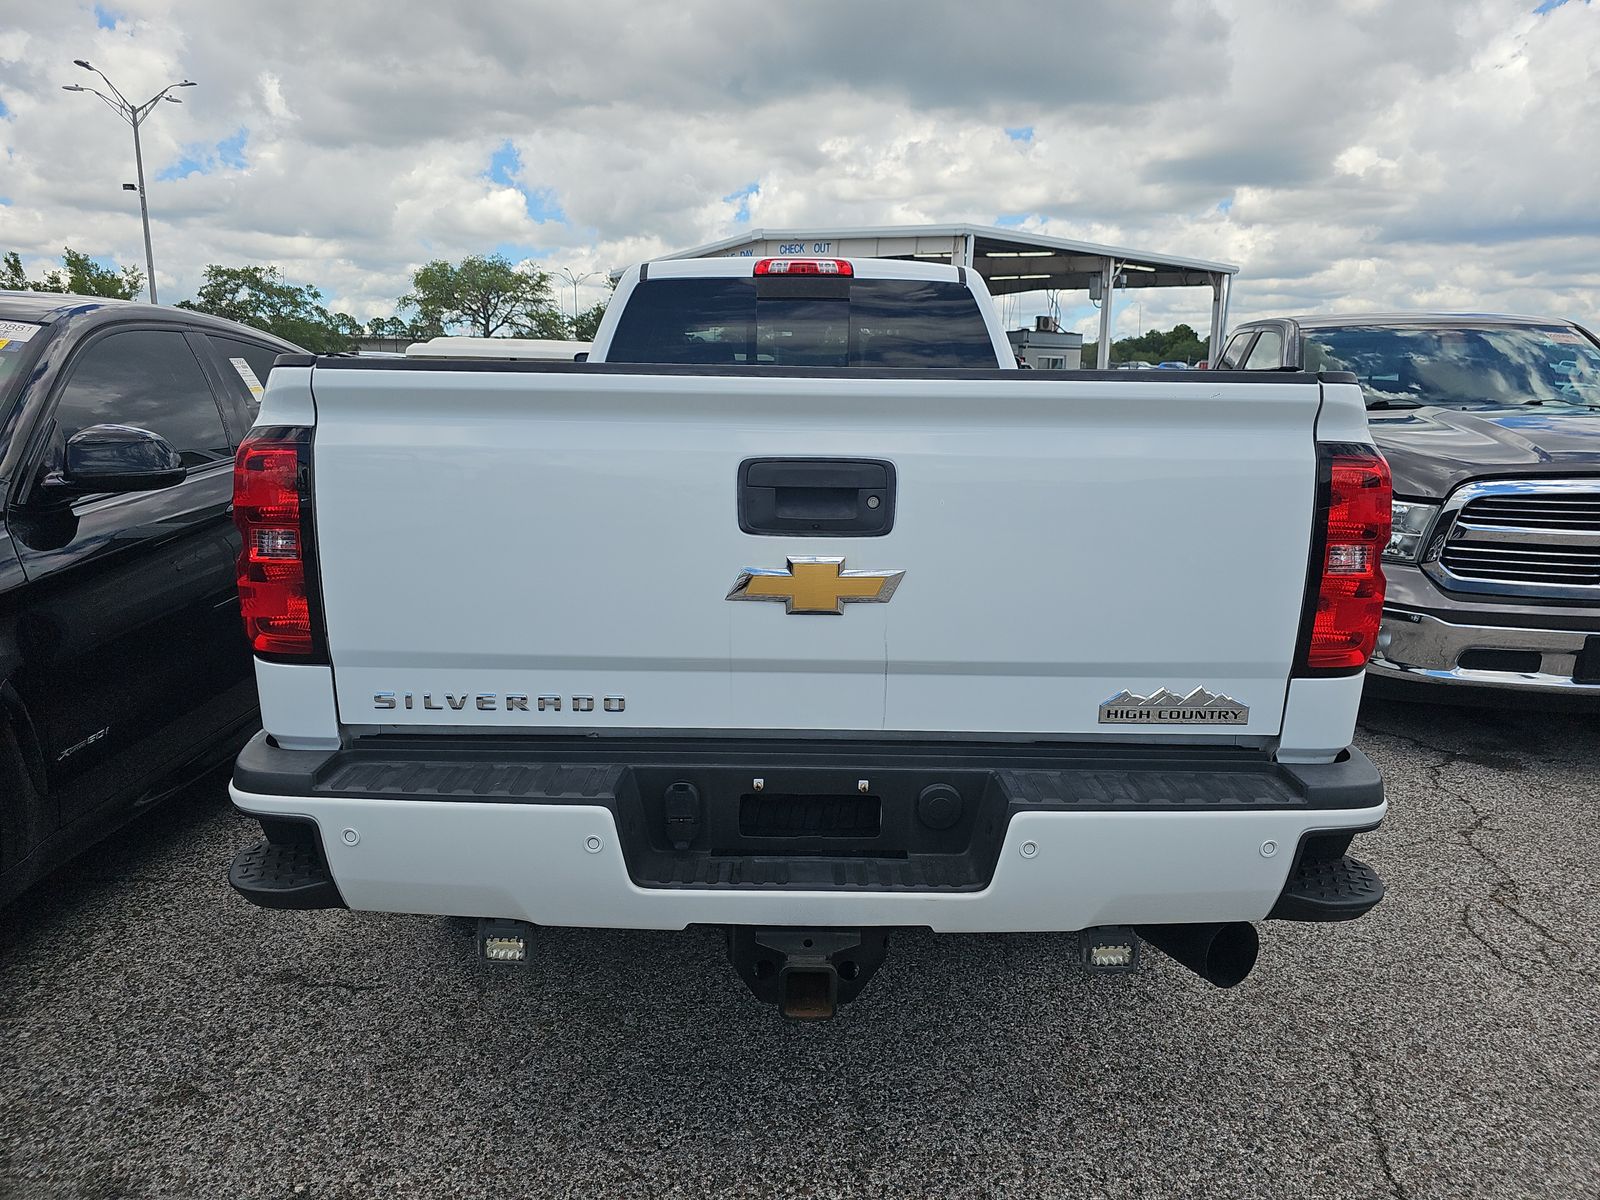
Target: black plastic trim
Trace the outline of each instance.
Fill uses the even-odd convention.
[[[327,788],[333,774],[351,765],[405,762],[447,763],[461,767],[534,766],[597,768],[759,765],[762,769],[903,769],[1035,772],[1092,771],[1129,773],[1154,779],[1181,773],[1250,774],[1278,780],[1293,796],[1291,803],[1241,806],[1335,811],[1375,806],[1384,800],[1381,776],[1368,758],[1353,746],[1331,764],[1276,764],[1262,752],[1238,747],[1158,746],[1135,744],[796,740],[784,738],[659,737],[655,738],[428,736],[383,735],[361,738],[342,749],[293,750],[279,747],[261,731],[243,749],[235,762],[234,783],[243,792],[283,796],[380,794],[369,790]],[[1095,809],[1150,811],[1165,806],[1130,798],[1126,803],[1096,804]],[[510,803],[557,802],[548,798],[501,793],[487,798]],[[451,799],[451,795],[430,794],[427,799]]]
[[[294,910],[347,908],[329,870],[318,825],[307,818],[275,817],[260,820],[266,837],[238,850],[229,868],[228,883],[249,902],[263,908]]]
[[[822,457],[761,457],[742,460],[737,473],[737,510],[739,526],[744,533],[761,536],[804,537],[870,537],[888,534],[894,526],[897,486],[895,466],[890,460]],[[780,493],[791,493],[787,498],[791,505],[811,492],[821,504],[824,499],[853,500],[853,513],[847,517],[821,511],[804,514],[782,512]],[[877,508],[868,508],[869,496],[878,499]]]
[[[1362,827],[1331,830],[1311,830],[1302,835],[1283,888],[1267,919],[1300,922],[1322,923],[1352,920],[1364,915],[1384,899],[1386,889],[1376,872],[1365,863],[1346,854],[1355,836],[1377,829],[1377,824]],[[1330,889],[1326,887],[1329,874],[1353,886]]]
[[[1320,386],[1318,375],[1301,372],[1227,371],[1179,372],[1168,370],[1130,370],[1024,371],[996,368],[795,367],[791,366],[650,364],[461,358],[445,359],[308,356],[279,355],[277,366],[313,365],[320,370],[434,371],[496,373],[612,374],[617,375],[754,378],[772,377],[826,379],[985,379],[1025,381],[1095,380],[1100,381],[1161,380],[1170,383],[1202,387],[1220,383]]]

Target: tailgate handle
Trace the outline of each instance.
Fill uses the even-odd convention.
[[[878,536],[890,532],[894,522],[896,476],[893,464],[885,460],[824,458],[759,458],[742,461],[738,475],[738,514],[740,527],[745,533],[774,536]]]

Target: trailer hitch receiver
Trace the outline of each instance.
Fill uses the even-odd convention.
[[[854,999],[883,962],[889,940],[884,929],[775,929],[736,927],[729,930],[729,957],[737,973],[759,1000],[776,1005],[784,1016],[797,1020],[821,1020],[834,1016],[838,1007]]]

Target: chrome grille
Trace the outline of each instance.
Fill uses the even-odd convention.
[[[1498,481],[1467,485],[1446,505],[1446,514],[1454,518],[1442,543],[1436,547],[1436,563],[1446,577],[1441,582],[1452,589],[1565,599],[1600,600],[1600,480],[1546,480],[1542,481]]]
[[[1551,495],[1547,494],[1486,496],[1470,501],[1463,509],[1460,520],[1464,522],[1525,528],[1546,528],[1600,532],[1600,483],[1596,483],[1596,492],[1588,495]]]
[[[1580,585],[1600,585],[1600,548],[1582,551],[1540,546],[1517,548],[1506,546],[1480,546],[1453,541],[1446,546],[1441,560],[1447,569],[1461,577],[1535,582],[1543,580]]]

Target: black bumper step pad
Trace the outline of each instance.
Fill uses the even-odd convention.
[[[251,903],[264,908],[306,910],[346,907],[328,868],[321,845],[313,843],[280,844],[263,839],[242,848],[232,861],[228,878],[230,885]]]
[[[1386,889],[1375,870],[1367,864],[1346,854],[1342,858],[1300,862],[1291,873],[1283,891],[1268,918],[1307,922],[1326,922],[1351,920],[1366,914],[1383,899]]]
[[[1105,809],[1136,811],[1151,809],[1288,809],[1308,807],[1306,796],[1296,791],[1284,777],[1268,772],[1185,770],[1158,771],[1086,769],[1050,770],[1026,770],[1004,769],[996,774],[1008,795],[1024,805],[1084,810]]]

